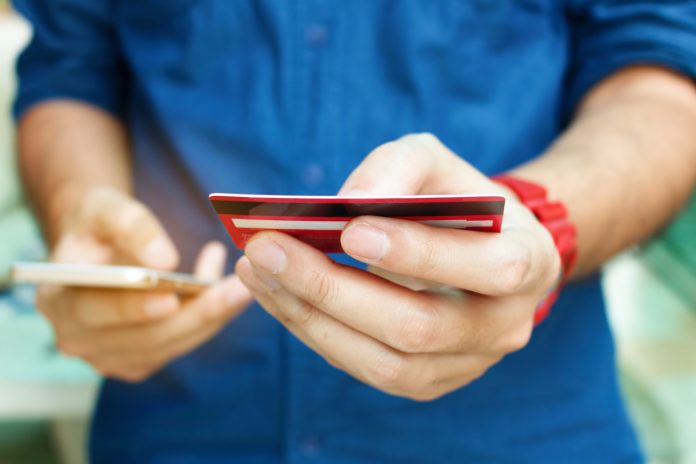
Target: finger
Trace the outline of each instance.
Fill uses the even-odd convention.
[[[77,323],[91,328],[108,327],[151,321],[167,317],[180,309],[180,301],[174,293],[157,293],[153,292],[65,287],[60,297],[65,300],[64,306],[70,308],[65,317],[75,319]],[[226,254],[226,248],[219,242],[211,242],[204,247],[199,256],[196,269],[199,278],[214,280],[219,278],[223,271]]]
[[[70,346],[69,352],[77,356],[116,353],[138,352],[144,350],[161,351],[196,332],[205,326],[220,328],[244,309],[251,300],[251,294],[235,275],[223,280],[183,306],[181,311],[161,320],[138,325],[91,330],[80,330],[79,332],[66,334],[64,342]]]
[[[142,359],[135,358],[126,360],[121,354],[115,355],[108,354],[95,356],[89,355],[79,357],[88,364],[103,377],[131,383],[137,383],[142,381],[149,377],[155,372],[161,368],[163,364],[154,364]]]
[[[289,317],[281,310],[275,300],[266,294],[265,284],[259,280],[259,276],[255,274],[249,261],[245,256],[236,262],[235,270],[240,279],[250,290],[259,303],[277,320],[286,326],[288,330],[301,340],[309,347],[323,357],[334,367],[341,368],[337,361],[326,353],[321,351],[319,346],[315,344],[312,340],[306,337],[300,327]],[[302,320],[298,313],[310,307],[289,308],[294,310],[295,318]]]
[[[154,374],[166,364],[190,351],[212,337],[220,330],[223,326],[205,326],[157,350],[144,350],[121,352],[107,352],[92,356],[85,356],[85,360],[103,375],[109,377],[116,378],[130,382],[139,382]]]
[[[69,306],[65,304],[64,291],[64,287],[52,285],[41,285],[37,288],[35,302],[36,307],[51,323],[58,343],[59,339],[64,339],[66,334],[69,338],[73,333],[80,333],[82,327],[74,318],[70,317],[70,313]],[[59,345],[58,349],[63,349]]]
[[[544,244],[532,239],[531,234],[522,228],[508,228],[500,234],[487,234],[471,231],[432,227],[417,222],[378,217],[366,216],[353,220],[341,234],[341,244],[345,252],[359,260],[386,270],[411,277],[433,281],[474,292],[494,296],[513,295],[521,292],[538,290],[540,286],[545,288],[546,281],[540,285],[539,281],[543,268],[540,264],[546,263]]]
[[[199,278],[205,280],[217,280],[223,275],[227,256],[227,248],[221,242],[215,241],[211,241],[206,244],[200,252],[194,267],[194,275]]]
[[[134,263],[149,267],[160,269],[174,269],[178,262],[178,254],[172,241],[154,214],[143,204],[124,194],[111,189],[99,189],[91,194],[86,202],[80,222],[80,230],[88,235],[94,233],[101,239],[114,245],[118,250],[131,258]]]
[[[93,328],[124,326],[158,320],[169,316],[180,309],[180,302],[176,294],[126,290],[117,290],[90,288],[75,288],[65,287],[61,296],[64,306],[68,309],[64,312],[63,317],[73,319],[80,325]]]
[[[467,383],[481,375],[491,365],[501,358],[494,356],[472,356],[457,354],[407,354],[389,347],[372,338],[358,332],[281,288],[269,292],[264,282],[257,276],[248,260],[242,258],[237,264],[237,273],[246,285],[254,289],[255,296],[265,309],[304,343],[334,366],[368,384],[385,391],[419,400],[430,400]]]
[[[404,355],[334,319],[325,313],[300,300],[290,293],[281,289],[274,290],[274,296],[270,295],[264,288],[265,283],[256,276],[248,259],[242,258],[237,263],[236,270],[245,285],[253,289],[255,297],[266,310],[296,336],[335,367],[340,368],[366,383],[376,386],[385,386],[383,380],[393,377],[392,371],[399,368],[404,361]]]
[[[79,234],[73,231],[64,235],[51,253],[50,260],[52,262],[74,264],[114,264],[117,258],[114,248],[110,245],[105,243],[97,237],[83,233]]]
[[[463,351],[480,342],[475,311],[465,309],[469,296],[459,293],[459,298],[416,292],[384,280],[365,271],[334,263],[321,252],[286,235],[273,232],[263,232],[258,234],[248,243],[245,252],[252,264],[267,282],[269,288],[283,288],[300,298],[360,332],[368,335],[400,351],[412,353],[451,351]]]
[[[175,312],[179,307],[179,302],[174,294],[124,290],[118,290],[41,285],[37,288],[36,301],[37,308],[60,330],[65,333],[78,333],[87,328],[99,328],[117,325],[127,325],[146,322],[163,318]]]
[[[447,291],[458,292],[461,291],[437,282],[420,279],[391,272],[373,265],[367,267],[367,271],[383,279],[391,282],[403,287],[416,291],[426,291],[426,290],[435,292],[438,291],[443,292]]]
[[[411,134],[383,145],[372,151],[360,165],[353,171],[339,191],[339,195],[406,195],[426,193],[431,194],[464,193],[468,192],[495,191],[492,182],[445,147],[437,138],[430,134]]]

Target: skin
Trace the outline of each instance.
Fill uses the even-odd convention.
[[[51,250],[50,261],[72,263],[140,265],[157,269],[171,270],[177,267],[178,254],[174,244],[152,211],[133,198],[126,132],[120,122],[104,112],[80,103],[65,101],[53,101],[37,105],[22,118],[19,129],[20,164],[25,184]],[[220,279],[217,284],[194,298],[183,299],[173,293],[40,286],[37,293],[37,306],[53,325],[58,348],[66,354],[82,358],[104,375],[130,382],[138,382],[148,377],[174,358],[190,351],[211,337],[252,301],[249,292],[234,275],[222,278],[227,249],[219,242],[211,242],[202,247],[194,272],[199,278]]]
[[[235,268],[239,279],[233,275],[194,300],[182,301],[170,295],[41,287],[38,305],[54,326],[60,348],[84,359],[109,376],[139,381],[173,358],[198,346],[243,309],[250,297],[241,280],[265,309],[332,365],[385,392],[418,400],[431,400],[472,382],[506,355],[524,347],[532,335],[534,310],[558,278],[561,265],[550,235],[513,196],[449,150],[430,134],[408,135],[374,150],[345,182],[340,194],[415,194],[503,192],[509,197],[501,235],[438,229],[408,222],[375,217],[355,218],[341,235],[347,253],[371,266],[373,273],[343,266],[283,233],[258,233]],[[593,271],[611,255],[649,236],[680,208],[696,179],[696,93],[690,81],[658,68],[638,67],[621,71],[597,86],[583,101],[572,125],[547,152],[514,173],[547,186],[551,196],[564,201],[579,231],[579,256],[575,276]],[[132,198],[126,137],[123,127],[111,116],[83,104],[59,101],[40,104],[23,117],[20,126],[21,160],[25,181],[57,261],[133,263],[166,269],[176,267],[176,250],[152,213]],[[220,245],[210,245],[202,251],[197,273],[208,276],[218,276],[224,259]],[[120,214],[99,215],[107,206]]]
[[[340,237],[345,251],[354,258],[380,270],[380,276],[332,262],[328,257],[288,236],[273,231],[256,234],[236,267],[238,275],[268,312],[332,365],[381,391],[417,400],[432,400],[472,382],[508,354],[524,347],[532,336],[534,311],[557,281],[561,264],[549,233],[510,193],[501,235],[438,229],[406,221],[374,217],[355,218]],[[613,254],[649,236],[673,214],[686,199],[696,179],[696,93],[692,83],[672,73],[653,68],[631,68],[600,84],[585,100],[569,129],[546,153],[514,173],[547,186],[552,196],[563,200],[579,232],[579,255],[574,277],[591,272]],[[415,134],[376,148],[345,182],[341,194],[426,194],[506,192],[429,134]],[[400,276],[407,276],[412,288],[396,284],[404,280]]]

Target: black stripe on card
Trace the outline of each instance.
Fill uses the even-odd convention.
[[[267,216],[350,217],[365,215],[374,215],[388,217],[430,216],[499,215],[503,215],[504,200],[448,202],[400,203],[334,203],[266,202],[255,202],[210,200],[218,214]]]

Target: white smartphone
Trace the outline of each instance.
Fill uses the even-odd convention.
[[[162,271],[133,266],[101,265],[71,264],[35,262],[15,262],[11,268],[10,275],[12,282],[17,283],[45,284],[65,286],[132,289],[177,291],[177,293],[189,295],[199,293],[215,282],[196,278],[189,274]]]

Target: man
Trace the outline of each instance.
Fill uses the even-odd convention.
[[[353,221],[341,237],[348,255],[381,270],[382,277],[331,261],[315,250],[279,233],[259,234],[237,263],[237,272],[195,299],[181,300],[174,295],[50,288],[40,288],[39,306],[53,324],[61,350],[85,359],[107,376],[94,421],[91,452],[95,462],[639,462],[641,458],[618,395],[610,336],[595,270],[612,254],[649,236],[680,207],[696,177],[696,93],[691,79],[696,73],[696,7],[693,2],[515,1],[438,2],[418,0],[394,2],[154,1],[23,0],[16,4],[35,26],[35,37],[19,63],[21,86],[17,104],[24,178],[56,260],[191,268],[197,247],[211,240],[197,258],[196,273],[212,278],[223,274],[225,236],[205,200],[211,191],[290,194],[399,194],[504,192],[509,196],[503,233],[496,235],[438,229],[370,216]],[[572,278],[548,317],[534,328],[533,319],[572,262],[560,258],[551,234],[512,191],[486,176],[511,170],[514,177],[544,187],[569,210],[560,220],[578,228],[577,259]],[[459,290],[418,292],[394,283],[405,277]],[[267,313],[255,306],[242,313],[253,295]]]

